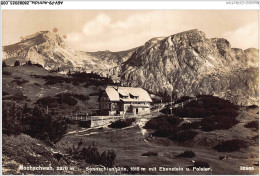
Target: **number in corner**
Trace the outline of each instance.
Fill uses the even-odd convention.
[[[1,5],[8,5],[8,1],[1,1]]]

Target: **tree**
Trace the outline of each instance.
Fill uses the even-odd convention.
[[[8,67],[7,66],[5,62],[4,60],[2,63],[2,68]]]
[[[15,106],[17,105],[13,102],[10,108],[4,108],[2,114],[2,131],[4,134],[8,134],[8,135],[12,134],[14,135],[18,135],[22,132],[22,128],[21,124],[19,120],[20,114],[20,109]]]
[[[15,68],[17,66],[20,66],[20,61],[18,60],[16,60],[14,64]]]
[[[32,64],[33,63],[29,60],[28,62],[27,60],[27,65],[31,66]]]
[[[70,68],[67,74],[67,75],[71,75],[71,73]]]
[[[22,117],[23,119],[27,117],[26,116],[30,113],[31,108],[29,108],[27,103],[25,103],[22,109]]]

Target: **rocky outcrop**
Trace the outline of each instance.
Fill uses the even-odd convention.
[[[153,42],[149,41],[144,45],[138,48],[124,64],[122,68],[123,71],[121,77],[125,85],[132,86],[140,86],[154,93],[168,93],[173,92],[174,98],[178,98],[182,96],[194,96],[198,94],[213,94],[233,101],[234,103],[246,105],[251,104],[258,104],[258,50],[252,48],[244,51],[241,49],[231,48],[230,44],[226,39],[218,38],[208,39],[203,32],[196,30],[185,31]]]
[[[35,63],[41,64],[46,69],[51,70],[55,69],[60,68],[61,72],[67,73],[69,69],[72,71],[81,71],[94,72],[99,74],[103,76],[108,76],[112,74],[113,70],[117,70],[117,68],[121,63],[129,58],[134,49],[128,51],[116,52],[104,51],[94,52],[90,52],[76,51],[70,48],[62,38],[58,35],[48,31],[42,31],[35,34],[26,37],[18,43],[11,45],[3,47],[3,59],[7,65],[13,65],[16,60],[18,60],[23,64],[29,60]]]

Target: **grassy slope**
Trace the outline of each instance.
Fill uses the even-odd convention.
[[[56,165],[57,167],[58,162],[53,158],[51,152],[51,148],[47,146],[42,142],[32,138],[29,136],[22,134],[23,135],[15,136],[9,136],[3,135],[3,168],[3,174],[20,174],[24,172],[22,172],[18,170],[19,165],[35,166],[36,162],[39,165],[43,166],[47,166],[51,163],[54,167]],[[50,174],[52,172],[43,172],[46,174]],[[24,173],[31,173],[27,171]]]
[[[143,136],[137,122],[130,127],[122,129],[113,129],[109,128],[99,129],[88,129],[80,128],[75,125],[71,125],[66,136],[59,142],[55,145],[58,151],[66,154],[66,149],[76,144],[82,137],[84,146],[88,146],[95,140],[100,152],[112,149],[116,150],[117,156],[115,163],[116,166],[125,167],[129,166],[150,167],[158,166],[169,167],[186,167],[192,165],[189,158],[176,158],[177,155],[187,150],[191,150],[196,153],[196,157],[191,159],[206,161],[212,168],[212,172],[158,172],[141,172],[141,174],[228,174],[258,174],[258,168],[256,165],[254,171],[239,171],[239,166],[251,166],[258,161],[258,142],[250,139],[259,133],[256,131],[242,127],[249,121],[259,119],[256,113],[259,109],[242,109],[238,118],[243,122],[228,130],[219,130],[208,132],[203,132],[190,142],[184,143],[173,142],[167,139],[151,137],[148,135]],[[47,146],[40,141],[33,139],[26,135],[20,135],[16,137],[3,135],[3,173],[10,174],[21,173],[16,169],[20,164],[36,166],[35,164],[44,166],[51,163],[53,167],[60,165],[68,165],[62,159],[59,163],[51,157],[50,147]],[[245,139],[250,143],[250,147],[246,149],[242,149],[237,152],[227,153],[217,152],[211,148],[219,141],[233,138]],[[79,161],[70,160],[72,166],[77,166],[78,171],[71,172],[65,171],[56,171],[51,174],[88,174],[83,169],[89,165]],[[159,155],[146,157],[141,155],[149,151],[155,152]],[[219,160],[218,156],[229,155],[228,161]],[[212,143],[201,143],[199,142],[204,140],[215,141]],[[36,172],[24,172],[26,174],[30,173],[37,174]],[[98,174],[96,171],[91,174]],[[46,172],[44,174],[50,174]]]
[[[53,149],[42,142],[38,140],[24,134],[17,136],[9,136],[3,135],[3,151],[2,162],[3,160],[2,170],[3,174],[34,174],[38,175],[42,174],[47,175],[52,175],[67,174],[71,175],[76,174],[90,174],[85,171],[85,167],[88,165],[83,162],[79,162],[72,159],[66,160],[62,159],[58,162],[53,156],[53,152],[50,150],[57,151],[57,149]],[[55,171],[26,171],[18,169],[20,165],[27,167],[32,166],[30,167],[35,167],[39,166],[46,167],[51,166]],[[69,171],[64,170],[64,171],[57,170],[57,168],[62,166],[73,166],[75,170],[74,171],[68,170]]]
[[[50,85],[45,85],[45,80],[41,78],[36,78],[30,75],[50,76],[54,76],[69,77],[66,75],[62,75],[58,73],[51,73],[46,70],[45,69],[33,66],[21,66],[19,67],[8,67],[3,69],[3,71],[11,73],[11,75],[3,75],[3,91],[11,95],[7,96],[18,94],[21,93],[28,98],[26,99],[28,100],[20,101],[19,102],[21,105],[25,103],[31,104],[36,102],[38,99],[49,96],[53,96],[59,93],[64,92],[68,92],[73,93],[82,94],[86,96],[92,93],[98,93],[100,89],[104,88],[101,86],[97,87],[95,86],[83,87],[83,83],[76,86],[70,83],[65,83]],[[84,112],[86,111],[86,107],[91,110],[98,108],[98,96],[90,96],[90,99],[86,102],[78,100],[78,104],[74,107],[69,107],[66,105],[62,105],[59,109],[63,114],[68,115],[73,111],[77,109]],[[29,81],[20,85],[13,81],[15,80],[24,81],[22,80]]]
[[[101,86],[97,87],[95,86],[83,87],[84,83],[76,86],[70,83],[65,83],[50,85],[45,85],[45,80],[41,78],[36,78],[31,75],[50,76],[55,76],[68,77],[67,75],[63,75],[56,73],[51,73],[46,70],[45,69],[33,66],[21,66],[19,67],[8,67],[3,69],[3,72],[12,73],[9,75],[3,73],[3,84],[2,88],[3,92],[8,93],[2,98],[7,98],[19,94],[23,94],[28,99],[20,101],[14,100],[17,104],[21,106],[27,102],[29,106],[31,105],[41,98],[49,96],[53,96],[62,92],[67,92],[87,95],[95,93],[99,93],[100,89],[104,88]],[[86,166],[81,162],[77,163],[76,161],[71,160],[69,165],[77,166],[78,170],[73,172],[65,171],[60,171],[50,172],[46,171],[42,172],[20,171],[17,169],[20,164],[27,166],[48,166],[50,163],[53,167],[61,165],[68,166],[68,164],[64,161],[58,162],[53,157],[51,151],[51,147],[46,146],[44,143],[27,135],[22,134],[17,136],[11,136],[3,135],[3,173],[6,174],[77,174],[87,174],[84,169]],[[86,107],[91,110],[95,110],[98,106],[98,96],[90,96],[88,102],[79,100],[77,106],[71,106],[63,104],[57,108],[59,113],[67,116],[74,110],[86,112]],[[24,83],[20,84],[15,81],[17,80]],[[3,100],[11,103],[12,99],[8,100]]]
[[[227,130],[217,130],[209,132],[200,131],[200,134],[191,141],[183,143],[174,142],[164,138],[151,137],[148,135],[143,136],[139,127],[136,125],[122,129],[115,129],[105,128],[101,130],[99,129],[90,129],[86,130],[72,126],[70,132],[61,141],[57,143],[57,147],[61,150],[73,145],[82,138],[85,144],[91,144],[94,140],[102,151],[113,148],[117,152],[116,166],[124,167],[128,166],[151,167],[155,166],[174,167],[186,167],[192,165],[189,158],[176,158],[177,155],[187,150],[191,150],[197,154],[194,160],[202,160],[208,162],[212,169],[212,172],[186,172],[188,171],[180,172],[141,172],[141,174],[211,174],[258,174],[258,167],[254,165],[255,171],[239,171],[240,166],[253,166],[258,160],[258,142],[251,139],[253,137],[258,134],[258,131],[253,131],[244,127],[243,125],[252,120],[257,120],[258,118],[257,109],[242,109],[238,118],[242,122]],[[234,138],[243,139],[250,143],[250,147],[246,149],[242,149],[236,152],[228,153],[216,152],[218,151],[212,149],[218,142]],[[159,155],[147,157],[141,155],[149,151],[155,152]],[[229,160],[219,160],[219,157],[224,155],[229,155]]]

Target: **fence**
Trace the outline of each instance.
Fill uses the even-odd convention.
[[[173,108],[174,107],[180,107],[181,106],[182,107],[188,103],[192,101],[197,101],[201,99],[197,98],[193,98],[188,100],[187,100],[181,103],[175,104],[173,103],[175,102],[170,102],[165,104],[165,105],[169,105],[172,104],[170,105],[174,104]]]
[[[118,120],[123,118],[123,116],[91,116],[91,127],[105,126],[106,125],[110,124],[110,123]]]
[[[76,114],[72,115],[68,117],[67,118],[71,120],[82,121],[91,121],[91,127],[94,127],[107,125],[111,123],[112,122],[116,121],[120,119],[123,119],[123,116],[87,116],[83,114],[77,115],[79,114]]]
[[[80,114],[75,114],[73,115],[72,115],[68,117],[67,118],[71,120],[82,121],[87,121],[91,120],[91,116],[88,116]]]

